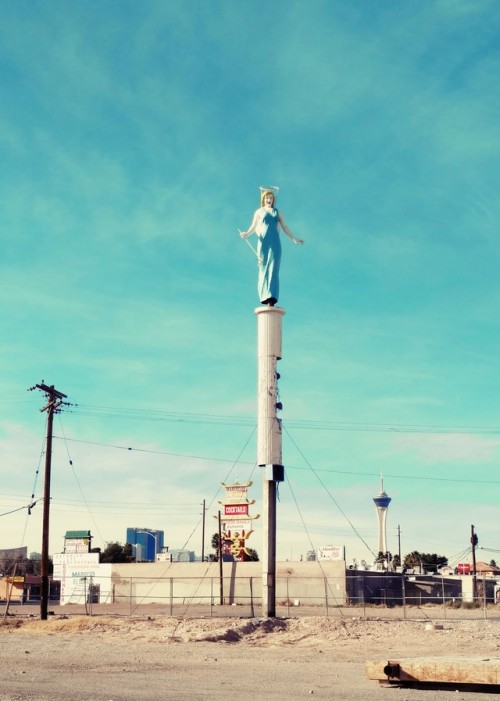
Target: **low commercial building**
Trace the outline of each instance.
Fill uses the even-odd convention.
[[[135,604],[153,603],[170,605],[181,604],[212,604],[220,601],[220,563],[185,562],[159,562],[155,563],[132,563],[114,564],[112,571],[112,602],[131,602]],[[298,602],[302,605],[344,605],[346,596],[345,561],[327,561],[320,563],[314,562],[292,562],[276,563],[276,600],[281,604],[288,602]],[[225,604],[240,605],[259,602],[262,592],[262,562],[223,562],[223,595]]]

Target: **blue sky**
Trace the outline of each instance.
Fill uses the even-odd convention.
[[[488,562],[500,546],[498,518],[500,439],[499,309],[500,114],[500,9],[494,0],[355,1],[212,1],[128,2],[6,0],[2,1],[0,114],[2,255],[0,259],[2,332],[0,421],[1,473],[0,510],[4,515],[1,547],[41,548],[41,502],[28,518],[25,508],[33,489],[41,497],[44,430],[43,395],[25,390],[43,379],[65,393],[74,406],[55,420],[50,551],[61,551],[65,530],[91,529],[97,545],[124,540],[127,526],[162,528],[169,547],[201,550],[200,505],[206,499],[210,534],[221,481],[254,479],[255,514],[261,510],[261,477],[255,468],[256,378],[256,260],[236,232],[249,226],[261,185],[280,185],[278,205],[292,231],[307,242],[297,248],[284,236],[280,306],[285,307],[281,391],[287,482],[280,487],[278,557],[295,559],[317,545],[344,544],[348,559],[370,559],[378,544],[374,503],[382,472],[391,501],[388,520],[389,548],[396,553],[398,524],[403,554],[415,549],[453,556],[466,549],[474,522]],[[257,522],[252,546],[261,551],[261,525]]]

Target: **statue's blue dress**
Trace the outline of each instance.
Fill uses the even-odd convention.
[[[257,252],[262,261],[259,265],[258,288],[259,299],[263,303],[270,299],[277,301],[279,297],[279,272],[281,257],[281,243],[278,229],[279,217],[278,210],[273,208],[269,211],[262,207],[259,211],[261,218],[256,230],[257,240]]]

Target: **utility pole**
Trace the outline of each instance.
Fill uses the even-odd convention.
[[[206,509],[206,505],[205,500],[204,498],[202,505],[202,538],[201,557],[201,561],[204,562],[205,560],[205,525]]]
[[[222,532],[221,513],[219,509],[218,514],[218,526],[219,544],[218,553],[219,567],[220,601],[221,607],[224,603],[223,582],[223,553]]]
[[[41,620],[47,620],[48,616],[49,586],[49,534],[50,500],[51,463],[52,451],[53,417],[67,396],[54,388],[54,385],[49,386],[43,382],[34,386],[30,390],[38,389],[44,392],[47,399],[47,404],[40,411],[47,411],[47,426],[46,439],[45,462],[42,537],[41,570],[41,581],[40,606]]]
[[[401,529],[399,523],[397,528],[398,532],[398,557],[399,555],[400,566],[402,566],[401,557]]]
[[[471,539],[470,539],[472,550],[472,558],[473,580],[473,601],[475,601],[477,596],[477,587],[476,564],[476,558],[475,549],[478,543],[478,537],[476,533],[475,534],[475,529],[474,525],[471,525]]]

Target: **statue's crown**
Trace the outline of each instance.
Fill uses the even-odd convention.
[[[261,197],[262,197],[263,192],[267,191],[271,191],[274,195],[275,201],[276,202],[280,188],[277,186],[268,186],[270,187],[259,186]]]

